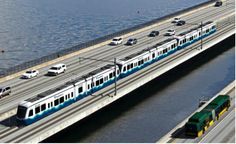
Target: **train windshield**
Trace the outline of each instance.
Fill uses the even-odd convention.
[[[17,117],[20,118],[25,118],[26,114],[27,108],[22,106],[18,106],[17,113]]]

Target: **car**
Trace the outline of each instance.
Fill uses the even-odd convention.
[[[29,70],[25,72],[22,76],[22,78],[29,79],[35,77],[37,77],[39,73],[39,71],[37,70]]]
[[[171,22],[173,23],[176,23],[180,21],[181,19],[178,17],[174,18],[175,19]]]
[[[170,36],[175,35],[175,30],[171,29],[170,29],[168,30],[167,31],[165,35],[167,36]]]
[[[222,6],[223,2],[221,1],[217,1],[215,4],[216,7],[218,7]]]
[[[126,44],[128,45],[132,45],[137,43],[137,39],[135,38],[130,38],[127,42]]]
[[[65,72],[66,70],[67,69],[65,64],[59,64],[52,66],[48,71],[48,73],[46,74],[54,76]]]
[[[0,88],[0,98],[4,97],[5,96],[10,95],[11,91],[11,87],[4,87]]]
[[[175,24],[178,26],[181,26],[185,24],[186,22],[183,20],[181,20]]]
[[[159,31],[152,31],[149,35],[150,37],[154,37],[159,35]]]
[[[110,44],[111,45],[117,45],[122,44],[123,40],[121,37],[117,37],[113,38]]]

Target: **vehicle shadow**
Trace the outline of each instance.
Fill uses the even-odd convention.
[[[176,129],[171,135],[172,138],[185,139],[194,139],[195,137],[190,136],[186,136],[185,133],[185,128],[183,127]]]
[[[8,127],[18,126],[17,122],[16,121],[16,116],[14,115],[2,121],[0,121],[0,124]]]

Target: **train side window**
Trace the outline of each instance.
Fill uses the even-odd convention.
[[[90,85],[88,83],[87,88],[90,89]]]
[[[51,102],[51,107],[53,107],[53,102]]]
[[[64,97],[61,97],[60,99],[60,103],[63,103],[64,101]]]
[[[32,108],[29,112],[29,117],[33,116],[33,111]]]
[[[144,60],[141,60],[141,64],[145,63],[144,62]]]
[[[130,65],[128,65],[127,68],[128,71],[130,69]]]
[[[131,70],[133,67],[133,62],[131,65]]]
[[[59,99],[55,99],[57,100],[54,100],[54,106],[57,106],[59,103]]]
[[[37,115],[40,111],[40,106],[39,106],[35,108],[35,112]]]
[[[44,105],[41,105],[41,111],[44,111],[46,108],[46,104],[42,104]]]
[[[124,70],[122,71],[126,72],[126,66],[124,66]]]
[[[50,103],[48,103],[48,110],[50,107]]]
[[[96,81],[96,86],[100,85],[99,84],[99,80]]]
[[[115,77],[115,70],[113,73],[113,77]]]
[[[109,74],[109,79],[113,78],[112,77],[112,73]]]
[[[100,79],[100,84],[103,84],[103,79],[104,78]]]
[[[71,92],[71,96],[74,97],[73,93],[74,94],[75,93]]]
[[[79,87],[78,89],[78,93],[82,93],[83,91],[83,87]]]
[[[138,65],[141,65],[141,61],[138,61]]]

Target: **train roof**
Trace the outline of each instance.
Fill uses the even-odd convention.
[[[135,53],[125,57],[125,58],[120,59],[120,60],[125,61],[129,60],[135,57],[144,53],[146,52],[144,51],[140,51],[136,53]]]
[[[175,40],[175,38],[169,38],[160,42],[153,46],[156,46],[154,47],[160,46],[169,42]]]
[[[97,74],[105,70],[107,70],[112,68],[116,65],[112,64],[108,64],[106,65],[91,72],[87,74],[82,76],[83,78],[87,78]]]
[[[45,97],[56,92],[66,88],[72,85],[73,85],[74,80],[73,82],[71,81],[68,82],[55,88],[47,90],[47,91],[41,93],[34,97],[26,99],[25,101],[30,102],[32,103]]]

